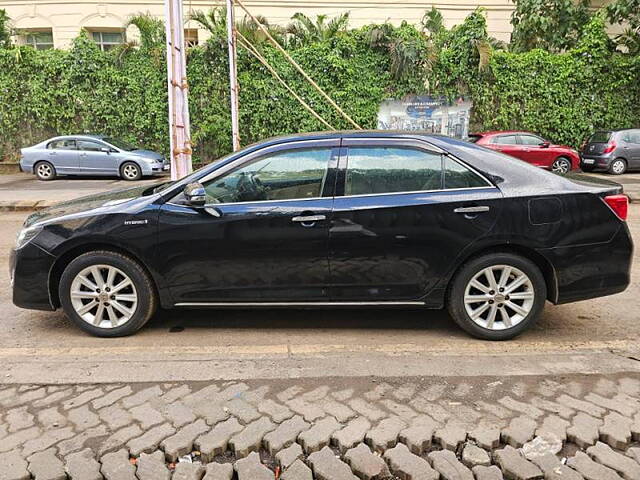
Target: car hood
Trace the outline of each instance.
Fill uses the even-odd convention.
[[[61,218],[78,215],[89,214],[106,213],[110,211],[124,211],[138,206],[138,201],[143,198],[148,199],[152,197],[144,194],[157,186],[153,184],[144,186],[115,190],[93,195],[85,196],[72,200],[59,203],[31,214],[25,221],[24,226],[27,227],[37,223],[52,223]]]
[[[163,155],[153,151],[142,149],[137,149],[129,152],[143,157],[156,159],[160,160],[164,160],[164,159]]]

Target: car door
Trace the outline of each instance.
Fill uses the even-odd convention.
[[[547,168],[550,168],[554,160],[554,152],[549,148],[549,144],[543,138],[530,134],[518,134],[520,152],[519,157],[536,166]],[[548,146],[542,146],[546,144]]]
[[[522,152],[518,143],[517,134],[507,134],[505,135],[499,135],[493,139],[491,144],[492,148],[503,153],[522,159]]]
[[[623,151],[629,163],[629,168],[635,169],[640,168],[640,130],[628,130],[623,133],[622,137],[623,143]]]
[[[329,252],[332,286],[331,301],[385,302],[390,301],[418,301],[435,289],[442,288],[442,281],[463,252],[492,228],[500,209],[501,192],[469,167],[421,141],[382,139],[343,139],[332,221],[329,233]]]
[[[46,151],[46,158],[54,167],[59,174],[64,174],[75,173],[78,167],[79,158],[75,139],[71,138],[65,138],[52,141],[47,144]]]
[[[80,173],[88,175],[118,175],[118,158],[115,150],[111,148],[107,145],[99,141],[83,139],[78,139],[77,143],[79,152],[79,163]]]
[[[328,229],[332,208],[339,139],[297,142],[270,147],[248,155],[229,166],[225,166],[202,181],[207,193],[208,204],[206,208],[194,208],[185,204],[179,196],[162,206],[159,221],[159,237],[158,262],[175,304],[294,302],[325,301],[328,297],[329,274],[328,259]]]

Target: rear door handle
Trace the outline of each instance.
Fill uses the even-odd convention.
[[[454,209],[455,214],[456,213],[469,214],[474,214],[479,213],[486,212],[490,210],[490,206],[473,206],[469,207],[461,207]]]
[[[325,220],[327,216],[323,215],[311,215],[307,216],[297,216],[292,218],[293,223],[294,222],[305,223],[313,223],[319,221]]]

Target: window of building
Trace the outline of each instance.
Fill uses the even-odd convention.
[[[92,31],[91,34],[93,39],[103,52],[111,49],[118,45],[125,43],[125,37],[124,32],[120,31]]]
[[[45,50],[54,48],[52,29],[44,29],[42,30],[34,30],[26,32],[22,37],[23,43],[27,45],[31,46],[38,50]]]
[[[197,46],[199,44],[198,37],[198,30],[196,29],[185,29],[184,32],[184,39],[186,47],[189,48]]]

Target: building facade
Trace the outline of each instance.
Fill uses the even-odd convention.
[[[17,43],[30,44],[39,49],[54,48],[67,48],[84,27],[102,49],[108,49],[120,43],[138,38],[135,27],[124,29],[129,16],[141,13],[149,13],[160,18],[164,16],[164,0],[114,0],[110,1],[90,0],[0,0],[0,9],[5,9],[18,33]],[[244,4],[253,13],[265,16],[271,23],[285,25],[289,23],[292,15],[299,11],[312,18],[319,14],[325,14],[332,18],[346,11],[350,12],[350,25],[356,27],[370,23],[382,23],[387,21],[397,24],[405,20],[416,24],[420,21],[426,10],[434,6],[441,11],[448,27],[461,23],[467,15],[480,6],[486,10],[489,34],[501,40],[508,41],[511,31],[510,18],[514,5],[511,0],[453,0],[447,3],[427,3],[416,1],[360,0],[244,0]],[[224,5],[224,1],[183,0],[185,19],[193,11],[207,11],[212,7]],[[200,43],[206,39],[206,33],[188,20],[185,25],[185,37],[190,44]],[[238,6],[236,15],[240,18],[243,13]]]

